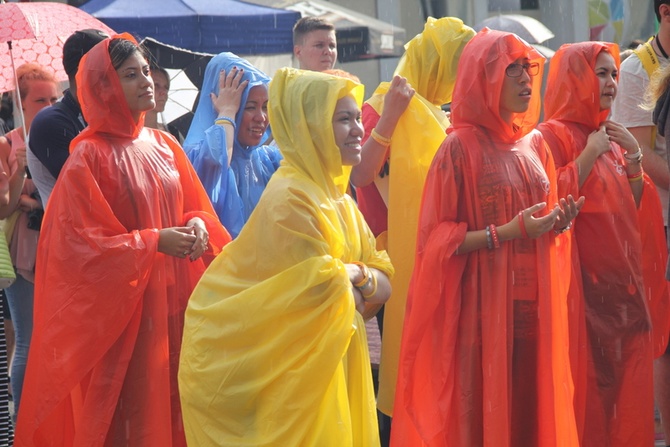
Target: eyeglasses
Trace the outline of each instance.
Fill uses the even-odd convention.
[[[506,75],[513,78],[520,77],[525,70],[529,76],[533,76],[538,75],[540,66],[539,63],[527,63],[525,64],[513,63],[508,65],[505,71]]]

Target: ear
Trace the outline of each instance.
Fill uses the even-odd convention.
[[[659,12],[662,20],[666,19],[670,19],[670,5],[666,4],[661,4],[659,8]]]
[[[300,59],[302,47],[302,45],[298,44],[300,45],[294,45],[293,50],[294,56],[298,59]]]

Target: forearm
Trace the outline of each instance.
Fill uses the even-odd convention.
[[[458,248],[456,252],[458,254],[463,254],[482,249],[489,249],[489,238],[487,235],[487,230],[476,230],[474,231],[468,231],[463,242]],[[521,237],[521,230],[519,224],[515,223],[517,218],[503,225],[496,227],[496,231],[498,239],[498,243],[500,243]]]
[[[6,206],[0,206],[0,219],[4,219],[10,216],[16,209],[18,205],[23,187],[26,177],[25,169],[18,169],[9,177],[9,200]]]
[[[655,184],[662,188],[667,190],[670,189],[670,170],[668,167],[668,162],[651,149],[646,147],[642,147],[643,155],[642,166],[644,170]]]

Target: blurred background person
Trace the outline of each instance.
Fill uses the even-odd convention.
[[[93,29],[85,29],[73,33],[65,42],[63,48],[63,66],[68,78],[69,87],[65,91],[61,100],[52,106],[42,110],[35,116],[34,123],[30,131],[30,141],[27,157],[29,167],[33,181],[39,192],[42,203],[45,209],[55,183],[64,164],[70,153],[69,149],[70,143],[87,125],[82,114],[77,95],[77,87],[76,76],[81,58],[94,46],[109,36],[101,31]]]
[[[323,72],[322,71],[333,69],[337,60],[337,45],[335,29],[334,25],[323,18],[315,17],[303,17],[295,23],[293,30],[293,54],[298,63],[300,69]]]

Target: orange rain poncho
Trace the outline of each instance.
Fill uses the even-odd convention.
[[[353,201],[345,192],[351,168],[343,166],[333,133],[332,118],[337,100],[351,94],[361,103],[364,87],[348,79],[307,71],[283,69],[276,72],[269,89],[269,115],[273,133],[285,159],[268,184],[258,204],[239,235],[210,266],[191,297],[187,311],[179,379],[188,443],[195,446],[267,446],[372,447],[380,445],[364,321],[355,309],[351,283],[344,264],[359,261],[390,274],[394,271],[385,252],[375,250],[375,239]]]
[[[177,384],[177,371],[185,309],[189,295],[206,266],[202,259],[192,262],[157,252],[159,229],[183,225],[194,216],[202,217],[209,231],[210,260],[230,238],[217,219],[208,198],[182,149],[169,134],[143,127],[143,118],[135,124],[108,52],[109,38],[92,49],[81,61],[77,82],[83,113],[89,125],[71,144],[72,152],[59,177],[45,215],[39,245],[35,286],[34,329],[16,435],[16,446],[185,446]],[[128,34],[117,37],[133,40]]]
[[[461,56],[453,98],[453,128],[436,155],[426,180],[418,230],[416,262],[411,284],[403,336],[391,438],[391,446],[470,447],[577,446],[572,403],[572,385],[569,367],[565,278],[569,278],[569,270],[560,261],[563,236],[556,237],[553,230],[536,239],[517,239],[501,243],[499,250],[480,249],[467,254],[456,254],[468,231],[484,230],[488,224],[502,225],[512,220],[518,212],[540,202],[557,203],[553,160],[540,134],[532,129],[539,118],[541,73],[531,78],[532,96],[527,113],[513,115],[512,127],[503,121],[498,111],[506,67],[522,56],[543,65],[545,58],[513,34],[484,29],[467,44]]]
[[[667,307],[663,311],[656,305],[667,306],[667,288],[664,273],[666,255],[660,201],[652,183],[646,178],[641,203],[638,211],[625,171],[626,161],[620,146],[612,141],[609,151],[598,158],[584,184],[579,188],[578,167],[575,160],[586,145],[588,137],[608,117],[609,109],[600,110],[600,88],[595,66],[598,54],[604,50],[613,56],[618,68],[619,54],[617,45],[603,42],[586,42],[562,46],[552,60],[548,79],[545,109],[546,122],[539,126],[551,149],[557,166],[559,195],[586,196],[586,201],[575,221],[574,232],[577,250],[573,255],[575,265],[580,265],[583,284],[584,311],[570,313],[576,318],[585,318],[586,340],[578,346],[579,352],[573,354],[573,370],[575,374],[576,412],[580,429],[584,425],[583,446],[653,446],[653,398],[652,371],[653,351],[663,352],[667,338]],[[656,319],[661,335],[651,339],[650,308],[659,310]],[[638,219],[645,224],[644,245],[639,230]],[[576,327],[585,324],[577,320],[570,325]]]
[[[446,17],[440,19],[428,18],[422,33],[414,37],[406,46],[406,50],[394,74],[405,77],[416,92],[407,109],[400,118],[392,136],[389,165],[392,174],[388,176],[387,193],[389,200],[387,217],[384,202],[378,201],[388,222],[387,245],[379,243],[378,247],[387,249],[396,270],[392,283],[393,297],[385,304],[379,379],[378,408],[386,414],[392,415],[401,337],[408,289],[413,268],[420,201],[426,176],[435,153],[444,139],[449,122],[440,106],[451,102],[459,56],[464,46],[476,33],[458,18]],[[367,102],[378,119],[384,107],[384,98],[390,84],[386,82],[381,84]],[[379,195],[374,184],[360,190],[359,206],[365,215],[365,198],[372,194]],[[364,107],[364,119],[367,135],[374,126],[369,126],[368,110]]]

